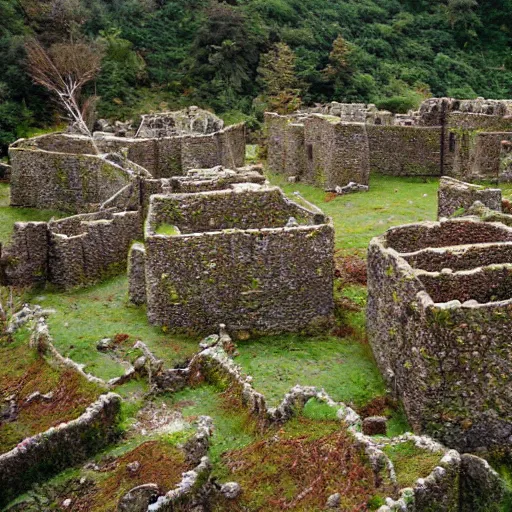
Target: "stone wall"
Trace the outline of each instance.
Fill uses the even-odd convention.
[[[268,112],[265,117],[268,136],[268,166],[271,171],[289,176],[295,176],[297,180],[328,189],[334,189],[354,182],[367,185],[369,178],[369,153],[368,138],[365,125],[344,123],[335,117],[316,114],[305,116],[281,116]]]
[[[367,130],[369,139],[370,169],[389,175],[400,176],[439,176],[441,172],[441,140],[442,132],[441,127],[391,126],[367,125]]]
[[[461,210],[466,210],[470,208],[475,201],[479,201],[491,209],[498,211],[502,211],[502,194],[501,189],[493,189],[467,183],[448,177],[441,177],[438,193],[438,218],[444,217],[448,217]]]
[[[433,223],[423,223],[391,229],[384,236],[371,240],[368,255],[368,335],[378,365],[388,382],[402,399],[410,422],[416,432],[426,432],[451,447],[464,451],[508,445],[512,430],[511,385],[512,355],[508,342],[512,321],[510,314],[512,265],[508,264],[511,252],[512,230],[502,224],[482,222],[469,218]]]
[[[151,138],[129,138],[117,137],[101,134],[95,134],[95,143],[102,152],[114,152],[127,149],[127,158],[148,170],[154,178],[167,178],[184,174],[188,169],[209,168],[220,165],[230,168],[243,167],[245,159],[245,124],[239,124],[230,126],[215,133],[203,135],[184,135],[150,139]]]
[[[474,113],[451,112],[447,117],[448,151],[453,154],[453,167],[449,174],[457,178],[461,178],[468,181],[487,179],[499,181],[500,175],[500,144],[503,139],[512,139],[512,117]]]
[[[109,444],[114,440],[117,434],[117,423],[120,410],[121,398],[113,392],[100,397],[98,401],[93,404],[77,419],[50,429],[45,432],[26,439],[10,452],[0,455],[0,506],[5,505],[16,496],[29,489],[32,483],[47,479],[57,472],[81,462]]]
[[[277,188],[237,188],[233,190],[152,197],[146,232],[144,261],[148,317],[151,323],[177,329],[208,331],[220,323],[226,323],[230,329],[269,332],[297,331],[316,323],[329,321],[333,311],[333,226],[315,211],[309,211],[288,201]],[[175,224],[175,235],[159,235],[157,231],[162,223]],[[289,227],[285,227],[290,216],[305,224],[292,223]]]
[[[62,152],[49,151],[33,147],[34,144],[45,146],[45,135],[34,140],[19,141],[10,147],[9,154],[12,164],[11,187],[11,205],[44,209],[56,209],[73,213],[92,211],[131,181],[133,174],[97,155],[87,154],[74,154]],[[72,138],[61,136],[59,140],[72,140]]]
[[[216,132],[224,128],[224,122],[212,113],[194,106],[177,111],[143,115],[139,127],[135,136],[145,138],[158,138],[176,135],[197,133],[198,134],[208,134]]]
[[[121,212],[104,215],[101,219],[89,219],[85,216],[81,219],[78,228],[71,231],[61,228],[59,221],[49,224],[50,239],[49,250],[49,272],[48,279],[52,284],[65,289],[96,282],[108,276],[118,273],[126,268],[126,256],[133,241],[142,238],[142,227],[139,212]]]
[[[11,243],[1,250],[2,283],[6,285],[26,286],[48,282],[66,289],[71,287],[93,283],[107,276],[117,273],[126,267],[126,256],[133,241],[142,237],[142,224],[140,215],[137,211],[117,212],[107,210],[99,213],[78,215],[57,221],[43,222],[16,223]]]

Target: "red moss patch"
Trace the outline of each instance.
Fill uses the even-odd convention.
[[[336,251],[335,256],[335,277],[339,278],[344,284],[352,284],[367,285],[367,268],[366,261],[360,257],[354,254],[347,254],[340,251]]]
[[[367,503],[376,492],[372,470],[365,462],[362,454],[346,431],[340,430],[338,422],[320,422],[303,418],[299,418],[286,425],[277,433],[273,433],[243,449],[229,452],[224,456],[224,462],[231,472],[229,478],[238,481],[244,490],[240,500],[223,510],[307,511],[324,510],[327,499],[330,495],[339,492],[342,498],[341,509],[355,512],[367,510]]]
[[[14,447],[25,438],[44,431],[50,428],[79,417],[98,397],[102,391],[98,386],[90,382],[72,370],[62,370],[54,368],[47,363],[45,359],[39,356],[23,342],[11,345],[4,345],[0,347],[0,358],[3,362],[3,368],[0,372],[0,399],[3,403],[6,398],[14,396],[18,407],[18,415],[16,421],[0,423],[0,453],[8,451]],[[33,393],[38,391],[42,394],[52,392],[54,396],[49,400],[36,399],[27,403],[27,398]]]

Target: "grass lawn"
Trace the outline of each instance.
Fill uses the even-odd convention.
[[[61,353],[86,366],[84,370],[106,380],[124,374],[124,367],[108,354],[100,352],[96,349],[97,342],[103,338],[128,338],[123,340],[123,346],[133,345],[138,339],[146,343],[156,356],[164,360],[166,367],[171,367],[186,360],[198,350],[198,337],[177,336],[164,333],[161,328],[151,326],[147,320],[145,308],[132,305],[128,302],[127,289],[128,285],[127,276],[119,276],[92,287],[64,292],[40,291],[30,293],[29,300],[46,308],[53,308],[57,312],[49,316],[48,321],[55,345]]]
[[[427,220],[437,220],[437,192],[439,180],[435,178],[409,178],[386,176],[375,173],[371,175],[369,192],[335,197],[314,186],[298,183],[289,184],[282,175],[269,175],[268,177],[272,184],[279,186],[292,198],[296,190],[306,199],[322,209],[325,214],[333,218],[336,231],[335,240],[337,248],[364,255],[369,242],[373,237],[383,234],[388,228],[403,224]]]
[[[52,217],[61,218],[70,215],[60,211],[54,210],[41,210],[30,208],[9,207],[10,200],[9,196],[10,186],[5,183],[0,183],[0,243],[6,243],[9,241],[15,222],[42,221],[49,221]]]

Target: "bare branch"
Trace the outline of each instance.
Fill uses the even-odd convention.
[[[83,106],[80,106],[80,97],[83,87],[97,76],[101,70],[102,52],[98,46],[90,43],[80,42],[60,43],[52,45],[47,52],[36,39],[30,39],[25,45],[27,54],[30,73],[35,83],[43,86],[55,94],[73,122],[82,134],[93,137],[83,114],[90,115],[94,102],[90,99],[85,101]]]

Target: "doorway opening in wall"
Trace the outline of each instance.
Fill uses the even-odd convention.
[[[306,149],[307,153],[307,157],[309,161],[313,161],[313,145],[311,144],[307,144]]]

